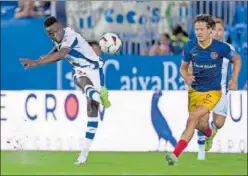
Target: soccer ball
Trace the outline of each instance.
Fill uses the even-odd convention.
[[[99,42],[100,47],[102,52],[108,54],[115,54],[119,52],[121,48],[122,44],[122,42],[118,36],[116,34],[112,33],[107,33],[103,35]]]

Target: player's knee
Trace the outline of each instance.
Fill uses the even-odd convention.
[[[77,84],[80,88],[84,90],[85,86],[88,85],[93,85],[93,84],[89,78],[85,76],[78,78]]]
[[[208,121],[204,120],[200,120],[200,122],[199,120],[196,126],[196,130],[197,129],[201,131],[204,130],[208,128]]]
[[[98,116],[99,104],[99,103],[93,100],[88,100],[87,105],[87,113],[88,117],[97,117]]]
[[[215,119],[214,122],[215,125],[217,129],[219,129],[223,127],[225,122],[225,118],[220,119],[222,118],[217,118],[219,119]]]

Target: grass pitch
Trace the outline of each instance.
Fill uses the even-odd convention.
[[[247,154],[224,154],[208,153],[205,161],[197,161],[197,153],[184,153],[180,158],[178,166],[168,166],[166,161],[164,159],[165,153],[161,152],[91,152],[86,165],[78,166],[73,164],[78,155],[78,152],[30,152],[24,151],[20,152],[6,151],[1,151],[1,175],[12,175],[16,174],[21,175],[168,175],[176,174],[179,175],[231,175],[247,175]]]

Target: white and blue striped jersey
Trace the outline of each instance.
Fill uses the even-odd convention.
[[[232,70],[231,64],[229,59],[228,59],[224,57],[223,60],[222,66],[222,70],[221,75],[222,73],[221,83],[221,87],[222,93],[225,93],[225,95],[228,91],[228,84],[231,76]],[[231,44],[224,42],[225,43],[229,46],[232,51],[235,52],[235,50],[233,46]]]
[[[58,50],[62,48],[68,48],[71,50],[70,51],[66,56],[65,58],[75,67],[91,67],[93,63],[95,66],[95,67],[99,66],[99,63],[102,62],[101,58],[96,54],[92,48],[88,43],[80,34],[76,32],[72,29],[68,27],[63,29],[64,31],[64,35],[61,43],[58,43],[54,42],[55,46]]]

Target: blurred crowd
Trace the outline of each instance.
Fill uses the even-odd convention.
[[[183,28],[179,25],[177,25],[173,30],[172,34],[165,33],[161,34],[158,41],[153,41],[153,45],[148,49],[145,49],[141,51],[141,54],[144,55],[148,55],[152,56],[157,55],[181,55],[183,52],[183,48],[185,43],[189,40],[188,35],[188,33],[182,29]]]
[[[138,43],[139,52],[133,51],[131,53],[135,54],[148,55],[152,56],[157,55],[181,55],[183,50],[184,44],[190,39],[194,38],[194,32],[187,29],[183,24],[179,23],[173,23],[173,25],[170,25],[170,33],[163,33],[158,37],[154,38],[150,40],[148,45],[144,47],[141,47],[142,43]],[[226,25],[227,30],[226,33],[228,37],[224,40],[228,42],[228,43],[232,43],[238,52],[242,52],[247,55],[248,51],[247,46],[247,32],[241,32],[247,29],[247,18],[244,18],[242,14],[247,13],[247,9],[244,4],[240,4],[237,8],[234,18],[235,26],[231,31],[230,26]],[[51,1],[26,0],[19,0],[16,4],[14,10],[14,18],[18,19],[22,18],[39,17],[51,15]],[[59,1],[55,3],[56,9],[56,15],[58,20],[62,22],[63,26],[66,26],[66,18],[65,2],[59,2]],[[199,10],[199,3],[196,3],[194,7]],[[3,14],[4,9],[1,4],[1,14]],[[204,10],[207,3],[203,3]],[[4,1],[9,3],[11,1]],[[209,3],[210,6],[214,4]],[[239,25],[244,23],[246,25]],[[134,48],[132,45],[132,51]],[[124,54],[121,50],[121,54]],[[177,18],[172,17],[176,20]],[[233,41],[229,40],[232,38]],[[168,16],[168,21],[170,19]]]
[[[18,19],[19,18],[35,17],[42,16],[50,15],[51,12],[50,9],[51,2],[49,1],[42,1],[24,0],[19,0],[18,2],[18,6],[15,10],[15,13],[14,17]]]

